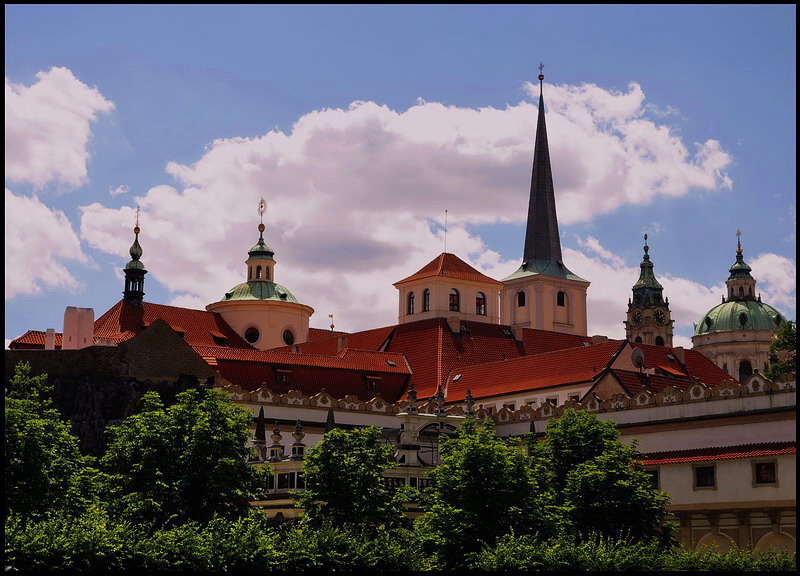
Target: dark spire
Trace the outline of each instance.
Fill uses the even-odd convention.
[[[562,258],[556,212],[556,207],[546,127],[543,97],[543,84],[544,74],[538,76],[540,83],[540,95],[531,184],[529,207],[523,259],[524,263],[538,261],[561,262]],[[544,66],[540,64],[539,69],[541,73]]]
[[[325,427],[324,433],[327,433],[336,428],[335,417],[333,408],[329,407],[328,409]]]
[[[632,289],[633,293],[633,302],[629,302],[629,307],[647,307],[657,305],[667,305],[663,298],[663,287],[656,279],[653,270],[653,264],[650,259],[649,252],[649,247],[647,243],[648,235],[644,234],[644,254],[643,259],[640,265],[640,275],[638,280],[634,285]]]
[[[129,251],[132,260],[127,264],[123,270],[125,275],[125,288],[123,294],[125,300],[134,305],[141,306],[144,294],[144,277],[147,271],[140,259],[143,253],[142,249],[138,241],[138,236],[140,232],[139,223],[139,210],[137,206],[136,221],[134,229],[135,239]]]
[[[729,270],[730,274],[726,282],[729,294],[729,300],[745,301],[753,301],[756,299],[755,286],[756,282],[751,274],[752,268],[743,260],[743,252],[740,239],[742,234],[740,230],[736,230],[737,241],[736,260]]]
[[[266,442],[265,420],[264,413],[264,409],[262,405],[256,423],[255,440],[265,444]]]

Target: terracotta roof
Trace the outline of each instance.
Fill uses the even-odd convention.
[[[582,346],[584,343],[591,344],[592,340],[590,337],[536,329],[530,329],[526,328],[521,331],[522,335],[525,352],[528,355],[537,354]]]
[[[644,390],[654,394],[671,386],[681,390],[687,389],[694,384],[694,380],[687,377],[678,377],[641,373],[637,371],[621,370],[611,370],[611,372],[629,393],[632,397]]]
[[[283,394],[293,390],[298,390],[308,397],[324,390],[334,397],[341,399],[348,395],[354,395],[362,401],[368,401],[379,395],[387,402],[393,403],[399,400],[406,387],[409,376],[408,371],[389,372],[364,369],[340,369],[328,367],[297,364],[274,364],[224,359],[218,359],[217,369],[226,380],[252,391],[265,386],[277,394]]]
[[[395,283],[394,286],[416,280],[433,277],[442,277],[486,283],[502,286],[503,283],[487,276],[477,270],[453,254],[449,253],[442,253],[429,263],[417,272],[406,278]]]
[[[315,334],[313,339],[298,345],[303,354],[316,354],[332,356],[338,354],[339,338],[342,336],[346,337],[346,347],[354,349],[378,351],[395,330],[396,326],[388,326],[354,333],[319,331]],[[294,346],[285,346],[272,349],[272,351],[291,352]],[[319,332],[326,332],[326,337]]]
[[[515,359],[470,367],[452,371],[447,382],[446,399],[449,403],[463,401],[468,388],[475,399],[577,383],[590,382],[603,372],[613,361],[627,344],[625,340],[610,340],[601,343],[523,357]]]
[[[720,368],[704,355],[694,350],[688,349],[683,349],[683,363],[678,359],[682,356],[675,348],[638,343],[634,343],[632,346],[641,348],[645,356],[645,365],[649,368],[656,367],[677,376],[684,375],[692,379],[697,378],[704,383],[710,386],[716,386],[727,380],[733,379],[729,374]]]
[[[772,456],[794,454],[796,453],[796,441],[785,441],[783,442],[771,442],[721,447],[715,447],[686,450],[667,451],[644,454],[642,460],[645,465],[659,465],[678,464],[694,462],[709,462],[723,460],[741,459]]]
[[[288,353],[271,350],[263,351],[252,349],[236,349],[224,347],[193,346],[194,350],[203,358],[213,358],[219,361],[224,360],[242,361],[272,365],[314,366],[345,370],[356,370],[406,374],[410,374],[411,370],[403,354],[372,351],[352,350],[344,350],[337,355],[333,356]]]

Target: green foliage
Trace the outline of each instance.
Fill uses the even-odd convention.
[[[670,497],[652,487],[650,477],[643,470],[635,446],[620,443],[614,422],[601,420],[589,412],[568,410],[560,418],[552,420],[547,427],[547,437],[534,446],[536,476],[548,492],[549,509],[560,529],[587,537],[591,532],[617,538],[628,536],[641,541],[656,541],[666,545],[670,542],[674,529],[672,525],[664,522]]]
[[[107,475],[105,480],[109,505],[113,513],[133,522],[161,526],[171,523],[178,524],[194,520],[206,522],[216,514],[240,515],[248,509],[248,499],[264,489],[264,473],[246,462],[248,451],[245,446],[250,434],[248,426],[252,418],[251,413],[234,405],[226,393],[215,389],[189,390],[178,395],[175,404],[165,409],[157,393],[149,392],[144,395],[144,407],[140,413],[125,419],[121,425],[111,429],[111,442],[100,462]]]
[[[59,412],[52,407],[51,388],[47,381],[47,375],[31,376],[29,363],[18,363],[14,376],[5,388],[4,409],[5,431],[4,512],[7,516],[11,510],[23,514],[40,514],[48,510],[68,510],[79,513],[97,500],[97,471],[91,467],[93,460],[80,454],[77,438],[72,435],[68,424],[62,421]]]
[[[796,324],[790,320],[781,325],[775,338],[770,345],[770,354],[777,356],[778,361],[770,365],[764,376],[770,379],[774,379],[782,375],[790,373],[796,373]]]
[[[433,480],[433,486],[426,491],[422,503],[425,513],[417,521],[417,526],[428,550],[438,555],[441,563],[449,567],[462,564],[465,554],[479,550],[483,544],[493,545],[498,537],[510,531],[527,532],[533,530],[541,519],[536,498],[537,490],[525,450],[517,443],[507,444],[497,436],[491,424],[477,427],[473,419],[467,419],[458,430],[454,438],[441,437],[440,442],[441,463],[427,475]]]
[[[309,450],[304,461],[305,491],[294,493],[299,506],[305,509],[303,522],[318,526],[327,523],[336,528],[360,526],[364,529],[374,529],[381,526],[392,527],[403,525],[405,521],[403,504],[410,497],[407,491],[389,489],[386,484],[383,471],[396,465],[388,460],[392,452],[392,446],[381,442],[381,429],[374,426],[347,431],[337,428],[329,431],[320,442]]]

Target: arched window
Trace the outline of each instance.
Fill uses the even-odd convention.
[[[248,280],[252,280],[252,278],[253,272],[252,267],[248,267]]]
[[[262,268],[259,264],[256,269],[256,279],[261,279],[262,277]]]
[[[744,382],[748,377],[752,375],[753,371],[750,361],[746,360],[742,360],[739,364],[739,372],[738,379],[740,383]]]
[[[729,371],[728,370],[728,366],[727,363],[723,363],[723,367],[722,367],[725,372]]]
[[[635,339],[635,343],[643,343],[641,336],[637,336]]]
[[[454,288],[450,290],[449,299],[449,311],[460,311],[460,296],[458,291]]]
[[[414,292],[410,292],[408,295],[407,302],[407,314],[414,314],[415,310],[415,296]]]
[[[739,289],[739,297],[744,297],[744,291],[742,286],[740,286]]]
[[[486,315],[486,297],[482,292],[478,292],[476,296],[476,315]]]
[[[566,295],[564,291],[559,291],[557,294],[557,306],[562,307],[566,306],[565,305]]]
[[[664,340],[661,336],[657,336],[655,340],[655,345],[659,346],[663,346],[664,344]]]
[[[266,280],[270,280],[269,269],[270,268],[266,267],[264,269],[264,277]]]
[[[524,307],[526,304],[525,299],[525,292],[520,290],[517,294],[517,306],[520,307]]]
[[[423,312],[425,312],[430,310],[430,299],[431,293],[429,289],[425,289],[423,293]]]

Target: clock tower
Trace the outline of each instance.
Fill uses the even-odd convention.
[[[624,323],[626,328],[626,337],[630,342],[651,344],[672,347],[673,331],[673,324],[668,299],[663,298],[663,287],[656,279],[653,272],[653,266],[648,253],[647,234],[645,234],[644,256],[640,266],[640,277],[632,289],[633,297],[628,303],[627,319]]]

